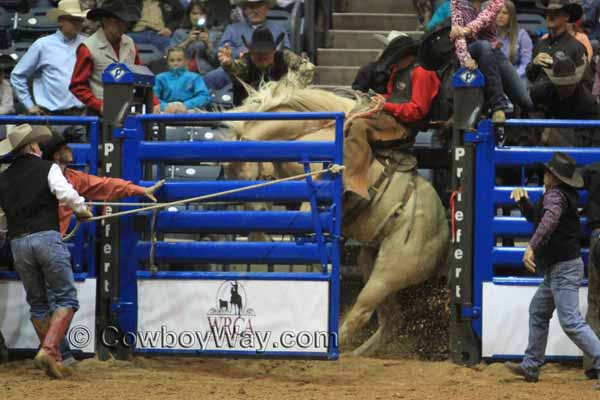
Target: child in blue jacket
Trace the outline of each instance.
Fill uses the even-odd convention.
[[[167,54],[167,60],[170,70],[160,74],[156,77],[154,92],[160,102],[161,111],[168,113],[179,113],[192,112],[196,109],[206,108],[211,102],[211,96],[201,75],[187,70],[185,52],[182,48],[170,48]]]

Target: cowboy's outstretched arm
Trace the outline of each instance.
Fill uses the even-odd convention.
[[[49,171],[47,179],[50,190],[60,202],[65,204],[77,214],[84,214],[89,213],[84,203],[85,201],[66,179],[63,174],[60,168],[57,164],[53,164]]]

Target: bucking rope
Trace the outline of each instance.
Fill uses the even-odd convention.
[[[307,173],[300,174],[289,177],[276,180],[243,187],[200,196],[185,199],[171,202],[155,204],[148,206],[120,212],[98,216],[83,220],[83,222],[90,222],[140,213],[140,212],[156,210],[194,202],[199,202],[205,200],[252,190],[274,185],[280,183],[296,180],[310,176],[316,176],[328,172],[334,174],[339,174],[345,167],[341,165],[334,164],[327,168]]]

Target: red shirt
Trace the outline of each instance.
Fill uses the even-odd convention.
[[[419,65],[413,70],[411,79],[412,85],[412,94],[409,102],[400,104],[389,102],[385,102],[384,109],[396,117],[400,122],[407,123],[411,123],[421,121],[426,117],[430,110],[431,105],[438,93],[441,83],[435,71],[430,71],[426,70]],[[393,70],[387,85],[387,97],[391,96],[393,90],[395,77],[399,68],[397,65]]]
[[[64,171],[64,176],[77,192],[88,200],[97,201],[106,201],[115,200],[126,197],[137,196],[145,195],[145,188],[140,186],[134,185],[132,182],[116,178],[100,177],[72,169],[66,168]],[[59,208],[60,233],[64,236],[68,229],[73,212],[71,208],[61,205]]]
[[[77,59],[72,76],[70,86],[70,90],[76,98],[77,98],[87,106],[99,112],[103,106],[103,101],[97,98],[92,91],[90,81],[94,66],[92,56],[90,50],[82,43],[77,50]],[[134,61],[135,65],[141,65],[140,57],[136,47],[135,59]],[[112,45],[115,55],[119,55],[120,44]],[[153,97],[154,105],[160,104],[156,96]]]

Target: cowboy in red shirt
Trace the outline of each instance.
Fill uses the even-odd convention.
[[[134,23],[140,19],[140,10],[137,6],[120,1],[112,0],[106,0],[101,7],[90,10],[86,15],[89,20],[100,22],[101,26],[97,31],[80,45],[77,51],[77,60],[71,79],[70,90],[73,94],[77,98],[89,108],[100,114],[103,114],[103,98],[104,90],[102,80],[102,75],[107,66],[113,63],[118,63],[141,65],[138,52],[133,41],[126,33],[129,25]],[[159,103],[155,97],[154,102],[155,106],[154,113],[160,113]]]
[[[61,169],[66,179],[75,189],[79,194],[89,200],[96,201],[105,201],[116,200],[127,197],[144,195],[152,201],[157,202],[154,194],[164,183],[164,181],[160,181],[153,186],[147,188],[135,185],[131,182],[116,178],[100,177],[66,167],[73,162],[73,156],[71,148],[67,144],[67,142],[61,134],[53,132],[51,140],[41,145],[44,159],[55,162]],[[59,213],[60,233],[64,236],[69,226],[72,214],[72,210],[62,205],[59,208]]]
[[[347,209],[364,204],[369,201],[367,173],[373,157],[371,149],[371,145],[388,147],[412,145],[420,123],[424,121],[429,113],[433,102],[439,91],[441,83],[435,71],[429,71],[416,64],[419,42],[405,35],[393,39],[392,43],[398,41],[396,53],[394,57],[395,62],[391,67],[391,74],[387,87],[386,100],[383,112],[371,118],[362,118],[354,121],[348,131],[344,144],[344,164],[346,168],[344,173],[345,195],[345,200],[352,204]]]

